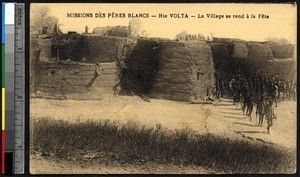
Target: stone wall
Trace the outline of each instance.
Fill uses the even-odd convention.
[[[293,59],[289,58],[283,59],[279,59],[273,58],[273,59],[265,61],[260,62],[256,62],[254,65],[251,61],[247,61],[244,63],[247,63],[252,69],[254,71],[258,69],[260,70],[263,75],[271,76],[276,75],[281,76],[279,77],[285,80],[295,80],[296,78],[296,61]]]
[[[117,65],[119,61],[124,61],[128,67],[129,76],[136,89],[150,97],[183,101],[188,101],[200,99],[206,96],[208,91],[215,85],[214,70],[221,70],[229,72],[238,68],[237,62],[241,62],[245,64],[254,71],[259,68],[262,73],[268,75],[279,74],[285,79],[292,80],[295,76],[295,59],[291,59],[294,53],[291,53],[291,45],[286,45],[281,48],[274,44],[253,42],[237,41],[213,43],[197,41],[187,41],[183,42],[161,39],[137,39],[114,37],[109,37],[86,35],[82,35],[83,50],[80,57],[83,61],[77,62],[68,60],[58,61],[48,61],[51,57],[51,40],[48,38],[36,38],[31,40],[30,69],[30,83],[31,93],[39,97],[68,99],[101,99],[102,94],[113,94],[113,86],[118,82],[124,80],[124,77],[120,78],[120,71]],[[97,68],[95,63],[100,63],[101,75],[95,78]],[[121,82],[121,89],[129,91],[126,82]],[[289,57],[275,59],[275,57]],[[92,79],[94,81],[88,86]]]
[[[270,42],[268,44],[270,47],[272,51],[273,56],[275,57],[273,58],[282,59],[289,58],[293,58],[294,51],[295,49],[293,45],[291,44],[278,44]]]
[[[246,43],[249,52],[248,53],[247,59],[252,60],[253,62],[265,60],[269,60],[273,58],[274,58],[272,52],[271,47],[269,45],[261,43],[255,42],[250,42]]]
[[[62,35],[58,37],[62,42],[58,42],[58,40],[56,40],[57,43],[61,43],[59,47],[56,47],[52,41],[55,38],[52,36],[46,37],[45,35],[34,38],[31,39],[31,50],[41,50],[40,61],[44,61],[55,60],[58,55],[59,60],[71,60],[90,63],[97,62],[111,62],[116,60],[123,55],[126,55],[126,52],[130,52],[134,48],[137,41],[133,38],[113,37],[98,36],[87,34],[84,35],[74,34],[71,35]]]
[[[83,40],[85,53],[83,57],[85,58],[87,62],[112,62],[118,60],[118,57],[129,55],[128,53],[132,51],[135,46],[136,42],[136,40],[129,38],[114,37],[92,36],[83,36]]]
[[[260,70],[267,75],[271,75],[275,74],[278,75],[287,80],[296,80],[296,65],[295,60],[291,59],[284,59],[286,60],[278,59],[274,59],[270,61],[268,61],[265,65],[261,65],[261,69]]]
[[[140,39],[136,42],[129,43],[126,39],[109,38],[105,37],[96,37],[95,40],[87,36],[88,42],[93,43],[93,47],[89,46],[90,55],[94,57],[94,61],[100,62],[101,75],[96,78],[91,86],[87,87],[89,83],[94,77],[97,68],[95,63],[86,63],[71,61],[58,61],[38,62],[36,67],[35,76],[36,97],[79,99],[100,99],[102,94],[113,94],[113,86],[123,78],[119,78],[120,72],[116,62],[123,57],[128,68],[129,76],[135,87],[142,93],[154,98],[160,98],[183,101],[189,101],[195,99],[200,99],[206,96],[208,88],[211,88],[214,84],[214,69],[209,45],[204,42],[179,42],[166,40],[148,39]],[[107,46],[105,50],[96,50],[95,46],[102,46],[103,49]],[[126,89],[126,85],[121,85],[121,89]]]
[[[255,72],[258,68],[263,74],[270,76],[275,75],[281,75],[282,78],[286,80],[293,80],[296,74],[295,70],[296,66],[296,61],[294,56],[295,50],[294,46],[290,44],[277,44],[269,42],[256,42],[234,41],[229,42],[221,43],[210,43],[212,51],[213,58],[216,70],[220,71],[229,72],[233,70],[237,70],[240,65],[246,66],[251,69],[251,72]]]
[[[207,95],[207,88],[211,88],[214,84],[214,69],[212,60],[210,47],[207,43],[203,42],[187,42],[165,41],[159,41],[159,53],[158,58],[159,64],[158,71],[154,78],[154,85],[152,90],[151,95],[156,98],[160,98],[183,101],[190,101],[203,98]]]
[[[233,57],[236,58],[247,58],[248,56],[249,51],[247,45],[246,46],[245,42],[233,42],[234,47],[233,48]]]
[[[37,87],[37,91],[36,96],[39,97],[61,99],[78,99],[82,100],[87,99],[101,99],[104,94],[113,94],[113,87],[119,79],[119,71],[117,67],[115,62],[105,63],[100,63],[100,68],[101,76],[94,77],[97,70],[96,64],[81,63],[77,62],[69,62],[64,61],[60,62],[38,62],[38,69],[36,74],[37,78],[36,81]],[[89,85],[90,81],[92,83]]]

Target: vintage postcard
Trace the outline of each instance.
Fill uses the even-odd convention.
[[[297,4],[291,4],[162,4],[56,3],[31,3],[30,8],[30,173],[35,174],[274,174],[290,174],[296,172],[296,90]]]

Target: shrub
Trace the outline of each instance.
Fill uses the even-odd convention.
[[[203,166],[223,173],[284,173],[291,172],[295,167],[295,155],[291,152],[282,148],[260,143],[256,143],[246,140],[234,140],[222,137],[212,134],[198,134],[192,131],[187,128],[179,130],[167,130],[159,124],[154,127],[149,127],[130,122],[124,125],[107,120],[95,121],[90,120],[82,123],[72,123],[60,120],[55,120],[47,118],[33,120],[31,132],[31,153],[41,153],[45,155],[52,153],[56,158],[63,159],[74,159],[79,162],[83,157],[79,155],[89,151],[95,152],[102,155],[91,160],[103,163],[106,158],[108,163],[136,164],[148,162],[165,163]]]

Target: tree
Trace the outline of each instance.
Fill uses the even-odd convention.
[[[58,35],[62,34],[61,30],[60,30],[58,25],[57,22],[55,23],[52,33],[53,31],[53,35]]]
[[[287,39],[283,38],[271,37],[269,37],[264,40],[274,42],[276,43],[281,44],[288,44],[289,42]]]
[[[55,25],[58,21],[58,18],[55,17],[50,15],[50,10],[48,6],[32,6],[30,20],[30,27],[32,32],[39,32],[42,28],[46,27],[48,29],[53,29]],[[58,26],[57,27],[58,29]]]
[[[128,29],[129,35],[132,36],[143,37],[147,37],[148,35],[145,29],[144,31],[142,28],[142,24],[141,20],[137,19],[131,19],[129,22]]]
[[[205,40],[205,36],[201,34],[190,34],[186,32],[188,31],[183,31],[179,33],[175,36],[177,40]]]
[[[186,40],[186,36],[188,35],[187,31],[183,31],[181,32],[176,35],[176,39],[181,40]]]

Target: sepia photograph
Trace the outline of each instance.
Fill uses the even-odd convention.
[[[297,103],[297,5],[290,3],[273,4],[195,3],[168,3],[164,4],[148,3],[30,3],[30,174],[292,174],[296,173],[297,115],[296,107]]]

